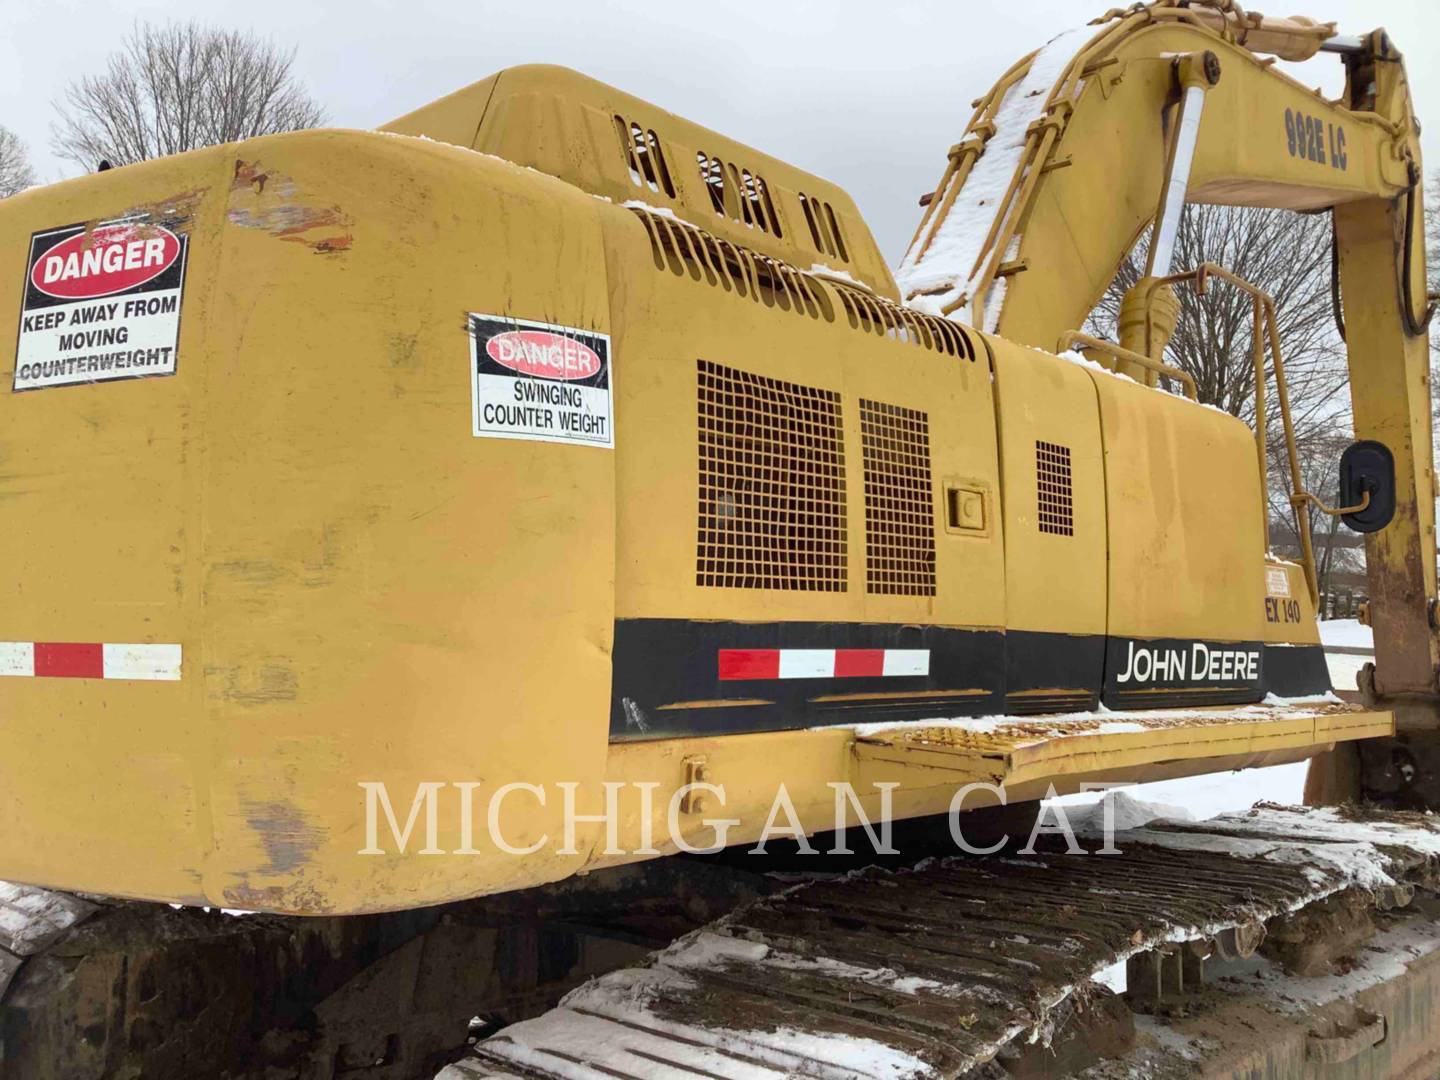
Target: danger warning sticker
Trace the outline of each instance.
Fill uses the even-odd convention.
[[[608,334],[500,316],[470,313],[473,434],[479,436],[613,447],[610,345]]]
[[[80,223],[32,235],[25,280],[12,391],[174,374],[189,237],[145,220],[126,219],[100,223],[90,228]]]

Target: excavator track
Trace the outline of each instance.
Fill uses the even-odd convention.
[[[1134,1050],[1134,1012],[1185,1012],[1206,989],[1205,968],[1244,963],[1256,950],[1296,976],[1356,968],[1356,953],[1387,912],[1410,910],[1427,930],[1418,940],[1440,946],[1440,934],[1422,909],[1440,884],[1440,826],[1429,816],[1262,807],[1198,824],[1160,823],[1115,835],[1116,854],[1095,854],[1100,836],[1081,844],[1089,854],[1072,854],[1055,837],[1033,857],[944,858],[899,873],[876,869],[808,883],[750,903],[651,957],[645,965],[605,975],[570,993],[555,1010],[479,1042],[471,1056],[440,1073],[441,1079],[588,1077],[924,1077],[1065,1076]],[[1376,1028],[1333,1019],[1320,1033],[1301,1027],[1300,1061],[1339,1060]],[[1093,980],[1126,961],[1128,1008]],[[1404,1051],[1404,1032],[1392,1026],[1388,1054]],[[1164,1075],[1154,1060],[1139,1075]]]
[[[464,1050],[470,1035],[541,1013],[586,978],[640,960],[649,952],[772,887],[761,877],[699,864],[661,863],[619,868],[553,886],[431,908],[364,916],[297,918],[85,897],[29,886],[0,883],[0,1080],[99,1080],[110,1077],[188,1080],[203,1077],[268,1080],[404,1080],[430,1075]]]
[[[1294,1062],[1339,1060],[1381,1040],[1398,1063],[1424,1061],[1425,1040],[1406,1039],[1440,994],[1440,824],[1429,814],[1265,806],[1201,823],[1158,822],[1115,834],[1109,855],[1096,812],[1078,832],[1078,855],[1064,836],[1045,836],[1034,854],[931,858],[910,869],[866,868],[787,884],[728,865],[686,859],[604,871],[565,885],[416,912],[337,919],[285,919],[88,898],[24,886],[0,885],[0,1077],[39,1080],[121,1076],[338,1078],[616,1077],[1008,1077],[1123,1074],[1129,1060],[1146,1076],[1226,1075],[1165,1054],[1167,1023],[1200,1024],[1190,1042],[1250,1053],[1276,1076],[1307,1075],[1281,1062],[1271,1020],[1257,1040],[1252,1017],[1346,977],[1329,998],[1291,1024]],[[1396,990],[1365,1012],[1353,999],[1378,929],[1386,963],[1423,964],[1433,997]],[[1095,980],[1124,963],[1129,987],[1121,998]],[[1219,1033],[1203,1018],[1225,1007],[1236,1014]],[[1262,962],[1299,986],[1259,980]],[[1364,985],[1396,982],[1389,968]],[[1392,1062],[1373,1075],[1408,1075]]]

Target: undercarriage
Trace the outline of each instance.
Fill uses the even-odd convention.
[[[1200,823],[1157,821],[1106,837],[1099,803],[1068,833],[1048,809],[1032,851],[1020,846],[1033,814],[1015,812],[969,834],[974,843],[1012,831],[1016,842],[992,856],[913,858],[940,822],[917,823],[899,834],[903,855],[843,873],[824,855],[676,859],[599,871],[560,886],[394,915],[293,919],[97,900],[11,885],[1,898],[5,978],[2,1076],[38,1080],[123,1076],[421,1080],[505,1076],[1095,1077],[1232,1075],[1303,1076],[1349,1061],[1350,1075],[1429,1076],[1440,975],[1440,829],[1429,815],[1370,809],[1297,809],[1267,805]]]

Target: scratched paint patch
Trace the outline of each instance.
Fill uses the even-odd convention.
[[[350,217],[337,206],[315,202],[302,193],[292,178],[254,162],[238,160],[231,186],[227,218],[231,225],[241,228],[264,231],[280,240],[307,246],[317,254],[330,255],[350,250],[353,243],[353,223]]]
[[[262,802],[247,802],[244,806],[245,821],[256,833],[265,851],[268,862],[261,870],[268,874],[282,874],[293,873],[311,860],[326,838],[325,830],[311,823],[297,806],[283,801]]]
[[[76,223],[32,234],[24,284],[12,391],[175,375],[179,335],[189,238],[174,218],[164,221],[142,215],[94,223]]]

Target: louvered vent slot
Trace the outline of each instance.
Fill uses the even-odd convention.
[[[1074,531],[1070,447],[1036,440],[1038,528],[1041,532],[1070,536]]]
[[[708,193],[712,206],[716,213],[779,238],[784,236],[768,186],[761,175],[711,156],[702,151],[697,151],[697,168]]]
[[[822,254],[837,257],[843,261],[848,261],[848,254],[838,219],[829,203],[809,197],[800,192],[799,197],[806,219],[814,247]]]
[[[689,282],[709,285],[769,306],[829,322],[837,321],[828,291],[819,284],[817,277],[794,266],[716,236],[645,206],[630,206],[632,213],[643,223],[649,236],[656,265]],[[845,319],[839,323],[855,330],[907,342],[975,364],[975,347],[959,324],[952,320],[923,314],[870,293],[862,287],[831,279],[830,283],[842,305]]]
[[[847,566],[845,462],[839,393],[759,376],[702,360],[698,361],[699,507],[696,584],[703,586],[811,591],[845,591]]]
[[[697,152],[697,163],[702,181],[708,193],[712,207],[717,214],[726,215],[725,196],[725,181],[723,164],[717,159],[710,158],[703,152]]]
[[[860,406],[866,523],[867,590],[872,593],[898,595],[936,595],[935,532],[927,413],[861,398]]]
[[[724,240],[675,218],[668,218],[642,207],[631,207],[632,212],[643,221],[650,236],[657,266],[667,267],[674,275],[694,283],[705,283],[769,307],[830,322],[835,320],[834,306],[826,292],[813,277],[789,264]]]
[[[659,138],[654,130],[646,130],[636,123],[615,114],[613,119],[631,179],[636,186],[674,199],[675,190]]]

